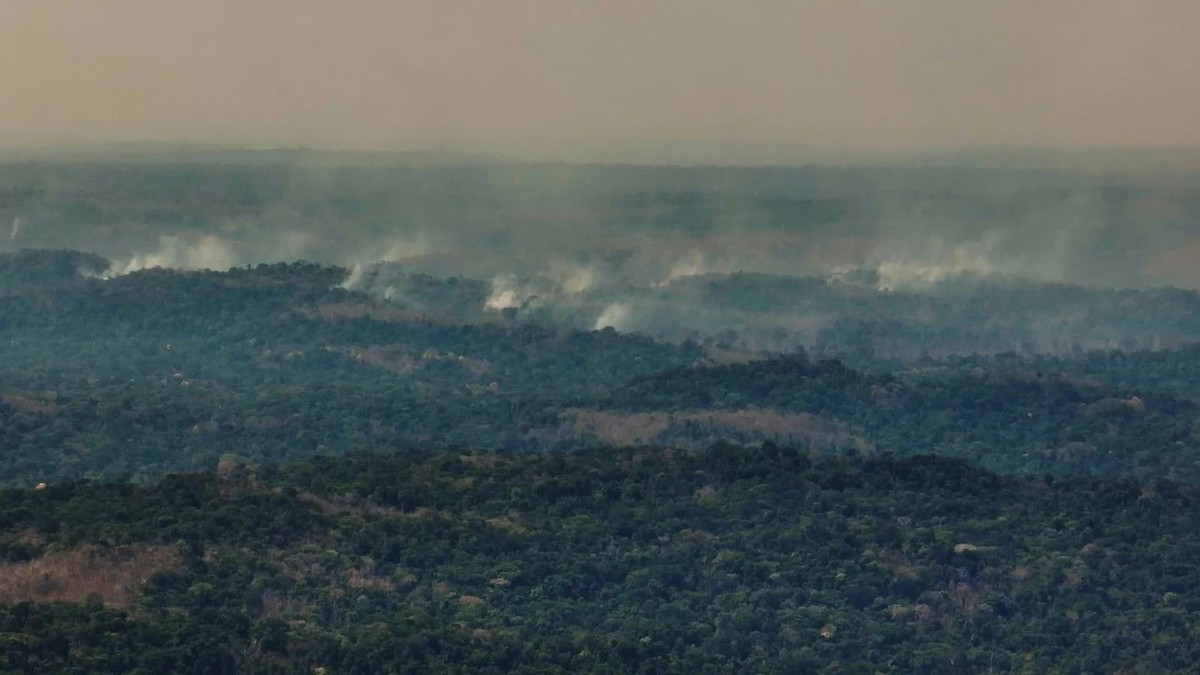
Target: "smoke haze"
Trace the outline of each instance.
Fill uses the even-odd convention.
[[[155,267],[207,270],[298,258],[345,267],[343,287],[401,301],[404,274],[480,283],[476,311],[488,317],[551,311],[569,315],[573,326],[635,330],[659,323],[663,298],[696,299],[706,278],[743,274],[822,279],[887,292],[920,291],[961,278],[1017,279],[1107,287],[1200,286],[1200,96],[1195,2],[968,3],[945,1],[835,3],[764,0],[747,7],[725,2],[356,2],[159,3],[139,0],[110,4],[15,0],[0,9],[0,221],[13,224],[0,250],[71,247],[111,259],[110,277]]]
[[[132,0],[117,3],[11,0],[0,5],[0,146],[38,146],[120,141],[181,141],[261,146],[455,149],[533,158],[621,161],[750,163],[875,158],[899,151],[988,147],[1128,148],[1200,145],[1197,26],[1200,6],[1188,0],[970,3],[948,0],[837,3],[764,0],[747,5],[724,2],[560,2],[555,0],[331,3],[316,0],[183,3]]]
[[[857,267],[878,270],[880,287],[898,289],[965,274],[1010,276],[1046,282],[1126,287],[1197,284],[1194,260],[1200,219],[1200,174],[1177,173],[1168,177],[1002,168],[879,167],[781,168],[651,167],[481,163],[338,166],[270,162],[236,166],[179,161],[159,164],[0,164],[0,219],[14,224],[0,248],[74,248],[115,260],[112,275],[155,266],[202,270],[302,258],[356,270],[346,287],[358,287],[371,264],[391,261],[412,272],[490,280],[495,290],[489,308],[520,307],[550,295],[569,296],[593,290],[667,286],[696,275],[746,273],[825,276]]]

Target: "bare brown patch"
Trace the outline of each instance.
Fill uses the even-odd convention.
[[[709,544],[719,542],[719,537],[707,532],[688,529],[680,530],[679,537],[687,542],[698,544]]]
[[[45,537],[40,533],[31,528],[20,531],[16,537],[17,542],[35,549],[41,549],[46,543]]]
[[[346,353],[356,361],[401,374],[410,374],[416,369],[418,361],[404,349],[396,347],[374,346],[375,347],[359,348],[354,347],[346,348]]]
[[[44,602],[81,602],[97,596],[106,606],[128,608],[146,581],[157,572],[182,567],[181,553],[175,547],[157,546],[124,546],[109,548],[88,546],[46,555],[27,562],[0,564],[0,602],[13,603],[25,601]]]
[[[308,541],[292,550],[272,549],[267,555],[267,559],[278,565],[283,573],[293,580],[299,582],[309,578],[324,578],[328,576],[326,572],[327,560],[328,542]]]
[[[966,583],[953,583],[950,588],[947,596],[955,608],[966,615],[972,615],[977,611],[981,602],[982,594],[986,590],[984,587]]]
[[[745,364],[751,362],[760,357],[760,355],[750,350],[733,347],[717,346],[706,347],[705,354],[705,358],[708,363],[715,365]]]
[[[996,548],[992,546],[985,546],[966,543],[958,543],[954,545],[953,549],[956,554],[975,553],[981,553],[991,551]]]
[[[815,449],[846,448],[871,449],[870,443],[852,433],[845,424],[806,413],[795,413],[764,409],[714,410],[709,409],[672,412],[656,411],[632,413],[592,410],[574,410],[563,413],[559,427],[554,430],[543,430],[533,433],[562,440],[591,436],[606,444],[618,446],[667,445],[685,448],[703,448],[717,441],[744,443],[768,441],[784,444],[805,444]]]
[[[363,516],[384,517],[398,517],[407,515],[392,507],[382,506],[366,500],[348,496],[336,496],[322,497],[309,492],[303,492],[298,495],[299,499],[317,505],[323,515],[329,516],[350,513]],[[428,517],[428,513],[420,514],[414,512],[411,517],[417,518]]]
[[[18,394],[13,392],[4,392],[0,394],[0,400],[6,403],[19,412],[35,414],[53,414],[58,412],[58,406],[52,402],[46,401],[27,395]]]
[[[351,567],[346,572],[346,583],[348,587],[358,589],[365,589],[387,591],[391,591],[395,590],[396,586],[395,582],[385,577],[380,576],[376,574],[371,570],[366,570],[355,567]]]
[[[387,323],[416,323],[422,321],[425,317],[420,313],[388,305],[372,303],[335,302],[337,303],[323,303],[316,308],[316,315],[325,320],[338,320],[364,318]]]
[[[893,604],[889,606],[888,611],[889,615],[892,620],[901,620],[906,619],[912,615],[914,611],[913,607],[900,604]]]
[[[670,426],[672,420],[666,412],[631,413],[631,414],[596,411],[579,411],[564,426],[563,430],[567,436],[586,434],[594,435],[603,443],[623,446],[649,444],[655,439],[662,437]]]
[[[219,459],[216,470],[218,481],[218,492],[220,496],[226,499],[245,496],[263,494],[269,492],[268,488],[259,482],[255,474],[255,467],[244,459],[234,456],[226,456]]]
[[[474,468],[487,469],[491,469],[496,467],[500,459],[496,454],[490,453],[478,453],[476,454],[460,454],[458,457],[461,462]]]
[[[485,519],[484,522],[489,526],[496,529],[513,534],[523,534],[528,532],[527,528],[514,520],[513,518],[504,516],[498,516]]]
[[[427,367],[438,366],[448,363],[464,370],[475,376],[482,376],[490,372],[493,368],[490,362],[448,352],[442,352],[432,348],[427,349],[419,354],[414,353],[407,347],[395,345],[376,345],[365,347],[326,347],[329,351],[340,352],[361,363],[400,374],[411,374]],[[480,390],[492,390],[489,385]]]
[[[267,590],[262,594],[260,606],[256,614],[257,618],[277,618],[295,615],[307,608],[308,604],[297,598],[292,597],[290,593],[285,593],[274,590]]]
[[[1082,582],[1083,577],[1077,570],[1069,569],[1064,571],[1064,578],[1062,584],[1062,586],[1068,589],[1073,590],[1077,589]]]
[[[920,576],[920,571],[907,556],[903,552],[892,549],[882,548],[877,551],[876,555],[879,561],[893,572],[893,579],[898,580],[917,580]]]

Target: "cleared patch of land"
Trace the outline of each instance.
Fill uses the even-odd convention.
[[[0,603],[37,602],[81,602],[96,597],[108,607],[129,607],[146,581],[157,572],[180,567],[183,562],[179,550],[172,546],[124,546],[110,547],[86,546],[65,551],[50,553],[28,561],[0,564]]]
[[[762,409],[712,410],[625,412],[590,410],[575,410],[564,413],[559,427],[551,433],[560,440],[590,436],[606,444],[622,446],[639,445],[668,445],[685,448],[700,448],[717,441],[748,442],[763,440],[784,444],[805,446],[815,449],[847,448],[870,449],[871,443],[852,433],[844,424],[815,415]]]

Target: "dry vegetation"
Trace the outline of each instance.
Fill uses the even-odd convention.
[[[321,303],[316,309],[316,315],[325,320],[334,320],[367,318],[377,321],[389,323],[414,323],[426,319],[423,315],[417,312],[379,303],[349,302]]]
[[[130,546],[108,547],[87,546],[66,551],[51,553],[26,562],[0,564],[0,603],[14,603],[26,601],[45,602],[51,601],[82,602],[90,598],[99,598],[106,606],[127,608],[131,605],[142,585],[156,572],[181,567],[182,561],[179,549],[168,546]]]
[[[718,441],[745,442],[764,440],[785,444],[804,444],[816,449],[845,448],[870,449],[870,444],[854,434],[843,424],[806,413],[792,413],[769,410],[746,409],[742,410],[695,410],[670,413],[661,411],[630,413],[590,410],[575,410],[564,413],[559,428],[551,433],[559,439],[567,439],[590,436],[604,443],[617,446],[668,445],[684,448],[701,448]]]
[[[13,392],[0,392],[0,400],[7,404],[19,412],[35,414],[52,414],[58,412],[58,406],[51,402],[44,401],[32,396]]]
[[[323,497],[307,492],[301,492],[298,497],[303,500],[315,504],[321,511],[323,515],[329,516],[350,513],[364,516],[385,517],[402,517],[407,515],[392,507],[382,506],[369,501],[349,495],[331,495],[327,497]],[[419,514],[411,517],[421,517]]]
[[[401,347],[373,346],[365,348],[349,347],[345,348],[346,354],[356,361],[400,374],[412,374],[417,368],[419,363],[417,358],[407,353],[405,349]]]

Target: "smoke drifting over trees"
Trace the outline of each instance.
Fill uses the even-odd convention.
[[[1171,284],[1194,288],[1200,280],[1181,252],[1199,247],[1200,179],[1007,168],[671,168],[530,164],[413,164],[376,167],[270,163],[238,166],[189,163],[125,165],[10,164],[0,167],[0,219],[13,225],[5,248],[78,248],[118,260],[117,273],[155,266],[201,269],[301,258],[349,266],[402,261],[410,271],[491,279],[508,275],[539,276],[568,294],[603,286],[661,286],[697,274],[747,272],[794,275],[828,275],[855,268],[878,269],[881,285],[895,290],[964,274],[1013,276],[1039,281],[1125,287]]]
[[[412,0],[203,2],[0,0],[0,524],[0,672],[426,672],[1195,672],[1200,636],[1188,619],[1200,606],[1200,388],[1200,98],[1196,0],[964,3],[959,0],[856,1]]]
[[[518,320],[588,330],[608,327],[675,340],[709,340],[756,349],[854,348],[897,355],[1066,349],[1070,347],[1161,346],[1192,338],[1191,323],[1174,319],[1191,311],[1195,295],[1157,292],[1165,312],[1140,311],[1159,302],[1138,302],[1133,312],[1114,307],[1119,298],[1104,289],[1197,288],[1200,276],[1189,252],[1200,251],[1200,173],[1100,172],[1004,165],[813,167],[661,167],[483,162],[467,158],[348,157],[321,153],[226,152],[107,163],[29,162],[0,165],[0,222],[13,222],[12,235],[0,249],[55,248],[89,251],[112,261],[99,276],[112,277],[147,268],[212,269],[303,259],[346,268],[342,286],[415,311],[473,322]],[[462,279],[464,283],[438,287],[436,279]],[[963,311],[982,313],[967,326]]]

